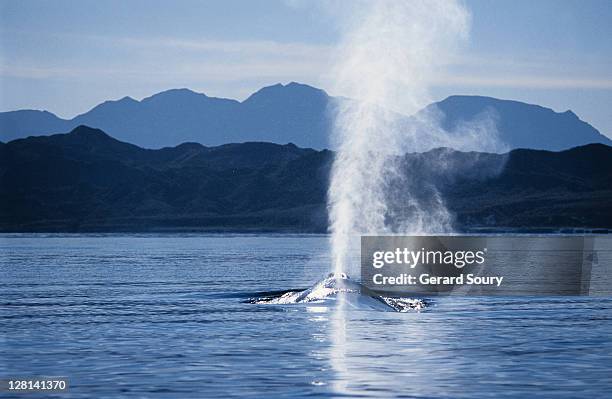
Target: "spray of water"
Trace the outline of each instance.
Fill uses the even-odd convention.
[[[402,154],[440,146],[461,147],[461,140],[482,141],[482,134],[471,128],[463,135],[450,135],[439,128],[435,112],[415,112],[431,101],[429,89],[468,36],[470,14],[457,0],[382,0],[351,3],[352,7],[342,12],[343,39],[339,43],[332,75],[332,90],[349,98],[336,103],[334,111],[334,134],[333,141],[337,154],[333,165],[328,200],[334,273],[351,272],[356,262],[349,255],[355,253],[360,235],[396,233],[413,234],[447,232],[451,230],[451,218],[441,197],[435,189],[427,190],[411,186],[402,167]],[[415,114],[411,119],[402,116]]]

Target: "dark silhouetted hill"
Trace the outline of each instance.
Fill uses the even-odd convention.
[[[280,231],[325,232],[327,228],[326,193],[333,152],[299,148],[292,144],[283,145],[255,142],[207,147],[193,142],[156,150],[145,149],[116,140],[99,130],[81,126],[69,133],[15,140],[0,145],[0,231]],[[437,149],[425,153],[405,155],[404,162],[411,178],[434,182],[453,214],[458,228],[560,228],[569,227],[612,228],[612,148],[601,144],[593,144],[561,152],[518,150],[505,154],[490,154]]]
[[[159,150],[148,150],[115,140],[99,130],[81,126],[69,133],[16,140],[0,147],[0,189],[2,203],[0,228],[4,230],[126,230],[210,228],[229,229],[297,229],[307,231],[324,228],[326,215],[321,200],[325,195],[329,152],[301,149],[292,144],[280,145],[265,143],[229,144],[213,148],[190,143]]]

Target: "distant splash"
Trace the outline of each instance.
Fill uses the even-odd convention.
[[[398,312],[419,311],[424,309],[427,305],[426,300],[415,298],[397,298],[378,295],[359,283],[351,279],[344,273],[335,274],[331,273],[308,289],[302,290],[292,290],[284,292],[265,293],[258,297],[248,299],[247,303],[260,304],[285,305],[311,303],[320,303],[335,300],[341,297],[348,304],[360,309],[392,310]]]

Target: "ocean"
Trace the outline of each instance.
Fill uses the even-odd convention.
[[[304,304],[255,304],[252,299],[283,291],[310,287],[330,271],[327,235],[73,234],[0,234],[0,379],[45,376],[66,376],[70,385],[66,393],[47,393],[47,397],[95,398],[131,396],[142,397],[240,397],[255,398],[344,397],[511,398],[536,397],[609,397],[612,390],[612,297],[429,297],[424,308],[403,313],[345,306],[332,299]]]

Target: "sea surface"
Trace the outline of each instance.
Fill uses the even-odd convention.
[[[424,309],[402,313],[347,307],[333,300],[317,303],[285,305],[253,304],[247,300],[272,292],[310,287],[329,272],[329,250],[326,236],[222,235],[0,235],[0,378],[62,376],[69,378],[69,392],[45,396],[83,398],[125,397],[204,398],[395,397],[457,398],[610,397],[612,393],[612,297],[433,297]],[[13,397],[43,397],[39,394],[22,393]]]

